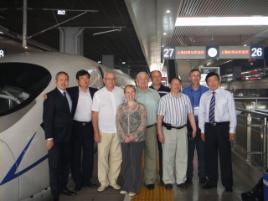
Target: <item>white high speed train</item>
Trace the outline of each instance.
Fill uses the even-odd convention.
[[[31,197],[49,186],[49,181],[47,155],[45,143],[44,133],[40,125],[42,122],[42,115],[44,94],[56,87],[54,82],[55,74],[59,71],[66,71],[70,76],[70,86],[76,86],[75,74],[78,70],[85,69],[89,71],[91,75],[91,86],[100,89],[103,85],[102,81],[103,75],[108,69],[108,68],[84,57],[58,53],[47,52],[43,53],[27,53],[9,56],[0,60],[0,201],[16,201],[27,200]],[[127,75],[121,72],[115,71],[118,86],[123,86],[127,84],[134,84],[134,81]]]

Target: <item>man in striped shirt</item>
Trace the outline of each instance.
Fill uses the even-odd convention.
[[[192,137],[195,137],[196,130],[196,126],[194,116],[192,109],[191,103],[187,95],[185,95],[180,92],[181,86],[181,81],[177,78],[173,78],[170,84],[171,88],[171,92],[161,98],[159,104],[158,111],[157,124],[157,128],[159,140],[162,144],[163,156],[163,181],[167,189],[171,189],[174,183],[176,183],[178,187],[182,187],[186,180],[188,148],[187,131],[186,125],[187,123],[187,119],[189,119],[192,129]]]

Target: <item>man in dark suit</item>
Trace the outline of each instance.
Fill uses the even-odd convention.
[[[58,201],[60,193],[71,195],[73,192],[69,190],[66,186],[68,181],[70,152],[70,145],[72,126],[72,102],[69,94],[66,89],[68,87],[69,77],[66,72],[61,71],[56,74],[56,88],[48,93],[47,94],[44,103],[43,118],[45,137],[47,141],[48,157],[50,178],[50,182],[51,192],[53,197],[53,201]]]
[[[94,140],[93,129],[91,121],[91,110],[92,102],[94,94],[97,90],[93,88],[89,87],[90,75],[87,70],[81,70],[77,72],[76,77],[79,86],[70,88],[69,91],[72,98],[73,104],[73,114],[74,116],[73,121],[72,144],[73,151],[72,152],[72,162],[71,164],[72,174],[75,184],[75,190],[78,191],[80,190],[82,186],[91,186],[91,180],[93,168],[93,164],[94,152],[93,150],[94,146]]]

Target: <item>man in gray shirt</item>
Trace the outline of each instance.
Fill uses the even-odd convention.
[[[145,144],[144,159],[145,157],[144,166],[144,178],[145,186],[149,189],[154,189],[155,185],[157,165],[157,151],[156,126],[156,121],[158,104],[160,97],[158,93],[154,90],[148,87],[149,78],[146,72],[139,72],[136,77],[137,89],[137,93],[136,97],[137,101],[141,103],[145,106],[147,113],[147,126],[145,132]]]

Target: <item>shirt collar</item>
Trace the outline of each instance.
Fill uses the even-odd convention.
[[[62,95],[65,91],[66,94],[66,90],[63,90],[57,87],[57,88],[61,93]]]
[[[212,94],[213,90],[215,93],[218,93],[220,91],[220,87],[219,87],[215,90],[214,90],[209,89],[209,90]]]
[[[89,90],[86,90],[86,92],[81,89],[81,87],[79,87],[79,92],[85,93],[89,93]]]

